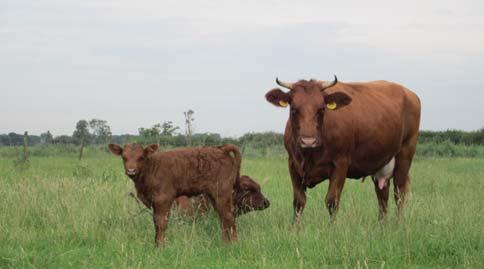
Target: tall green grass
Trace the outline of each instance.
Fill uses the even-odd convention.
[[[11,158],[0,157],[0,268],[229,268],[327,268],[332,267],[409,268],[413,267],[428,268],[484,268],[483,198],[484,158],[417,158],[412,169],[412,194],[406,206],[403,219],[396,219],[393,199],[386,221],[377,222],[377,204],[371,179],[364,182],[348,180],[344,189],[341,206],[336,222],[331,224],[323,202],[328,185],[327,181],[308,191],[308,202],[300,228],[291,228],[292,204],[292,191],[285,157],[244,157],[242,172],[258,179],[265,194],[271,201],[270,209],[240,217],[237,221],[240,243],[225,247],[221,241],[218,221],[214,214],[192,220],[173,212],[167,232],[167,248],[154,250],[154,231],[150,214],[140,212],[135,200],[126,195],[134,189],[129,179],[123,175],[121,160],[105,153],[87,154],[85,160],[79,164],[75,155],[32,157],[29,170],[20,171],[13,166]]]
[[[419,157],[451,157],[484,158],[484,146],[475,145],[471,146],[462,144],[455,144],[450,141],[446,140],[441,142],[428,142],[418,144],[416,155]],[[56,156],[69,157],[78,156],[79,152],[79,147],[74,145],[52,145],[48,146],[36,146],[28,148],[29,155],[33,157],[47,157]],[[273,146],[266,146],[247,143],[240,146],[241,150],[244,156],[249,158],[278,156],[282,158],[287,155],[283,145]],[[106,145],[84,147],[84,156],[91,158],[95,157],[100,158],[109,153],[108,149]],[[17,158],[22,155],[23,148],[20,146],[0,146],[0,155],[4,158]],[[160,150],[170,150],[174,148],[173,146],[163,145]]]

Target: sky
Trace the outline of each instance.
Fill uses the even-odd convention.
[[[335,74],[344,82],[377,80],[382,79],[400,83],[418,94],[422,102],[422,116],[421,129],[430,130],[463,129],[474,130],[484,127],[484,0],[439,1],[286,1],[205,1],[49,0],[0,0],[0,133],[29,131],[33,135],[49,130],[55,135],[72,134],[77,120],[97,118],[107,120],[114,134],[137,133],[138,127],[148,127],[160,122],[171,121],[182,127],[184,123],[183,111],[195,110],[195,131],[219,133],[225,136],[239,136],[247,132],[283,131],[289,111],[269,105],[264,98],[265,93],[276,86],[276,76],[285,81],[314,78],[329,80]]]

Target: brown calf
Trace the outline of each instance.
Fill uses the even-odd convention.
[[[263,210],[269,207],[270,203],[268,199],[261,193],[260,185],[250,177],[244,175],[237,180],[232,193],[232,200],[236,217],[252,211]],[[195,197],[181,196],[175,200],[177,208],[187,216],[193,216],[196,214],[202,215],[206,213],[209,208],[207,196],[203,194]]]
[[[179,196],[193,196],[204,194],[209,198],[219,216],[222,226],[222,238],[224,242],[237,241],[237,237],[232,198],[232,191],[239,174],[241,159],[238,147],[229,144],[219,147],[187,148],[164,152],[158,152],[158,145],[150,145],[145,148],[137,144],[128,144],[123,147],[110,143],[109,148],[114,155],[122,156],[126,175],[132,179],[136,188],[138,198],[148,207],[153,209],[153,216],[156,234],[155,241],[157,246],[164,245],[164,235],[167,225],[170,209],[173,202]]]

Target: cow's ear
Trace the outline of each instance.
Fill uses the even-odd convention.
[[[265,97],[267,101],[276,106],[281,107],[287,107],[290,103],[290,95],[291,94],[283,92],[280,88],[275,88],[266,93]]]
[[[157,144],[151,144],[147,146],[144,151],[145,151],[146,156],[148,156],[154,153],[159,150],[159,145]]]
[[[342,92],[335,92],[335,93],[324,95],[324,99],[326,104],[326,108],[330,110],[335,110],[345,106],[351,103],[352,102],[352,98],[348,95]]]
[[[110,150],[114,155],[118,155],[118,156],[122,155],[123,150],[119,145],[115,144],[109,144],[108,146]]]

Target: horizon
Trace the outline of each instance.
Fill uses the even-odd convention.
[[[284,135],[284,132],[272,131],[263,131],[261,132],[249,131],[240,135],[234,136],[227,136],[219,133],[207,131],[208,132],[196,132],[191,135],[208,134],[214,134],[219,135],[223,138],[239,138],[246,134],[257,133],[273,133],[277,134]],[[419,132],[439,132],[456,131],[469,133],[470,132],[476,132],[484,130],[484,127],[483,127],[472,130],[451,129],[441,130],[432,130],[420,129]],[[113,133],[112,136],[140,136],[139,132],[135,134],[131,133]],[[10,133],[14,133],[19,135],[23,135],[25,131],[19,132],[15,132],[13,131],[11,132],[0,133],[0,135],[7,135]],[[27,131],[29,136],[39,136],[44,133],[51,130],[46,130],[45,132],[39,133],[31,133]],[[56,134],[51,132],[53,137],[64,136],[72,136],[72,134]],[[175,131],[172,136],[183,135],[187,135],[180,131]]]

